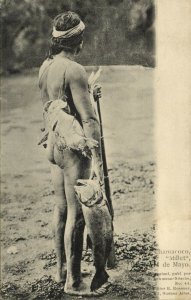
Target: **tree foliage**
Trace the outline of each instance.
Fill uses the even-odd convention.
[[[2,62],[3,70],[11,72],[17,69],[39,66],[46,55],[48,48],[51,31],[51,23],[53,18],[59,13],[68,10],[76,11],[86,23],[86,30],[84,40],[85,46],[79,61],[84,64],[141,64],[150,66],[154,66],[154,32],[152,28],[154,17],[154,0],[68,0],[0,0],[1,12],[1,21],[2,29],[0,33],[2,48]]]

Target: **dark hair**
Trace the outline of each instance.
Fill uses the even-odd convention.
[[[77,36],[66,39],[62,39],[62,37],[57,37],[59,38],[52,37],[50,43],[50,49],[49,58],[50,56],[58,54],[63,50],[70,52],[71,52],[82,42],[83,38],[83,32]],[[53,21],[53,25],[57,31],[65,31],[70,29],[76,26],[80,23],[81,19],[80,18],[76,13],[69,11],[67,11],[56,16]]]

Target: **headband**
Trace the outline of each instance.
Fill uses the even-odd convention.
[[[78,36],[80,34],[84,31],[85,27],[84,23],[81,20],[80,23],[74,27],[69,29],[70,30],[62,31],[57,31],[55,27],[53,27],[52,37],[57,38],[61,37],[65,39],[66,39],[70,38],[74,36]]]

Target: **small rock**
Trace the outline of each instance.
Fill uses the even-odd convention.
[[[18,252],[18,250],[16,246],[11,246],[7,249],[7,253],[10,254],[17,254]]]

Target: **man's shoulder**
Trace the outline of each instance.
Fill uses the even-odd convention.
[[[74,61],[71,61],[70,64],[70,68],[68,68],[68,72],[69,78],[73,79],[77,79],[84,78],[86,79],[87,75],[85,68],[80,64]]]
[[[84,73],[85,71],[86,73],[84,66],[83,66],[80,64],[74,61],[71,61],[70,64],[70,70]]]

